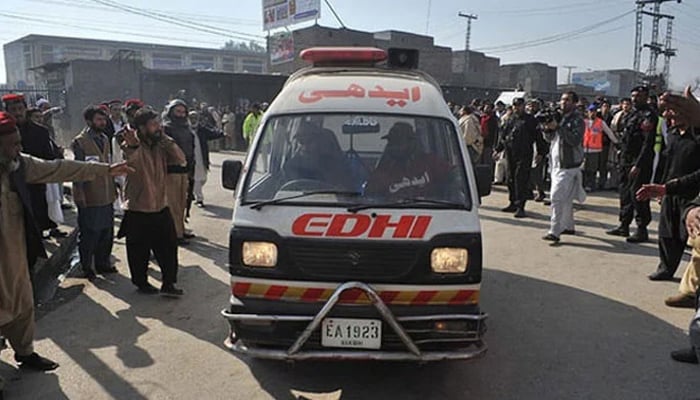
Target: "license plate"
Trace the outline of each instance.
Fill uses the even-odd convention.
[[[329,318],[323,320],[322,326],[321,339],[322,346],[327,347],[361,348],[368,349],[380,349],[381,345],[381,328],[382,324],[380,320],[368,319],[357,319]]]

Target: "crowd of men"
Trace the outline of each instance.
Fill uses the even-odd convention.
[[[550,229],[542,239],[558,246],[562,235],[575,235],[574,202],[584,203],[589,192],[617,188],[619,195],[619,225],[605,233],[625,238],[628,243],[643,243],[649,240],[648,227],[652,220],[650,199],[660,199],[661,207],[658,232],[659,264],[649,278],[653,281],[672,280],[687,247],[692,248],[692,256],[681,281],[678,294],[665,299],[666,306],[698,309],[700,277],[700,114],[700,104],[688,88],[683,96],[666,93],[659,98],[651,96],[647,86],[638,86],[614,108],[604,97],[590,103],[573,92],[563,93],[558,105],[545,105],[539,100],[514,99],[512,105],[483,103],[479,99],[459,108],[449,103],[458,119],[463,138],[474,164],[490,164],[494,170],[497,181],[501,180],[494,159],[506,164],[505,172],[510,202],[502,211],[514,214],[515,218],[526,218],[525,203],[530,200],[546,202],[551,207]],[[690,329],[693,348],[672,352],[674,360],[697,364],[700,353],[700,312],[698,310]],[[549,200],[545,200],[545,183],[548,174],[550,183]],[[636,231],[630,235],[630,225],[636,221]]]
[[[48,183],[60,188],[63,182],[72,182],[73,200],[77,208],[79,233],[78,244],[82,277],[93,281],[99,274],[117,273],[111,260],[116,216],[122,218],[117,236],[125,238],[128,264],[132,281],[139,293],[178,297],[185,293],[177,285],[178,246],[186,246],[195,235],[185,229],[192,203],[205,208],[203,189],[210,168],[209,141],[230,137],[232,117],[204,104],[192,109],[183,99],[171,100],[161,113],[146,105],[140,99],[116,100],[88,106],[83,113],[85,125],[70,143],[74,160],[64,160],[64,149],[57,145],[46,111],[40,112],[38,107],[47,107],[48,101],[40,99],[36,107],[29,107],[23,94],[8,94],[1,97],[0,120],[0,347],[7,341],[15,351],[15,360],[24,368],[45,371],[57,368],[58,364],[35,353],[32,345],[34,334],[34,302],[31,272],[37,259],[46,257],[43,240],[56,233],[57,225],[49,216],[50,212]],[[259,123],[263,106],[255,104],[243,121],[245,140],[250,141]],[[152,255],[162,272],[162,285],[158,289],[150,283],[147,272]],[[63,192],[59,189],[58,200],[63,200]],[[2,380],[0,376],[0,395],[2,391]]]

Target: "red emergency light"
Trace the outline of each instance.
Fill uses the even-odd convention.
[[[388,56],[386,51],[378,48],[370,47],[316,47],[303,50],[299,55],[303,60],[317,64],[372,64],[386,60]]]

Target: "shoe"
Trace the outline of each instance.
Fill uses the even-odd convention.
[[[648,276],[649,280],[654,281],[669,281],[673,280],[673,275],[663,270],[658,270]]]
[[[620,226],[619,227],[606,231],[606,235],[625,237],[629,237],[629,227]]]
[[[201,208],[205,208],[205,206],[203,202],[201,201],[197,201],[199,202],[196,202],[197,207]]]
[[[522,219],[523,218],[527,218],[528,215],[527,214],[523,208],[518,208],[514,216],[516,218]]]
[[[562,231],[561,235],[576,235],[576,231],[572,229],[573,230],[566,230]]]
[[[696,309],[696,300],[695,296],[691,295],[681,294],[669,297],[665,300],[665,304],[670,307]]]
[[[29,369],[37,371],[49,371],[57,369],[59,366],[59,364],[53,361],[46,358],[40,356],[36,353],[32,353],[31,355],[27,356],[23,356],[15,355],[15,360],[19,363],[21,368]]]
[[[99,274],[110,274],[117,273],[118,271],[114,266],[110,266],[108,267],[100,268],[96,268],[96,272]]]
[[[547,206],[551,206],[552,202],[551,204],[551,199],[544,199],[543,202],[544,205]]]
[[[81,273],[81,278],[87,279],[89,281],[94,281],[97,277],[96,273],[92,270],[87,270],[89,271],[83,271],[82,275]]]
[[[545,194],[541,192],[535,197],[534,201],[537,202],[543,202],[545,199]]]
[[[696,351],[693,347],[685,349],[671,352],[671,358],[676,361],[686,363],[695,364],[699,363]]]
[[[156,294],[160,291],[157,288],[152,285],[148,283],[145,283],[147,284],[138,287],[137,292],[144,294],[151,295]]]
[[[548,241],[555,243],[559,243],[560,239],[560,238],[550,233],[543,237],[542,238],[543,240]]]
[[[174,284],[169,284],[171,285],[164,285],[160,290],[160,294],[165,297],[169,297],[178,298],[184,295],[184,291],[181,289],[177,288]]]
[[[64,210],[72,210],[73,208],[73,206],[69,203],[65,203],[61,204],[61,209]]]
[[[183,238],[178,239],[177,243],[179,247],[180,246],[187,246],[191,243],[188,240],[183,237]]]
[[[635,234],[629,237],[625,240],[629,243],[643,243],[648,241],[649,240],[648,233],[646,229],[638,229],[635,233]]]
[[[512,213],[512,212],[516,212],[518,209],[517,205],[516,205],[512,203],[510,205],[500,210],[503,212]]]
[[[192,233],[184,233],[183,236],[184,239],[192,239],[196,237],[196,235]]]

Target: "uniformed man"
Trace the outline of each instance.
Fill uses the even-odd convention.
[[[540,142],[537,138],[538,132],[538,125],[534,117],[525,112],[525,102],[523,98],[518,98],[513,101],[513,114],[506,121],[501,128],[499,139],[495,152],[505,151],[505,156],[508,163],[508,187],[510,204],[501,211],[506,212],[515,212],[515,218],[526,218],[525,205],[527,200],[532,198],[529,184],[535,144],[538,143],[536,161],[540,162],[546,150],[542,149]]]
[[[97,273],[105,274],[118,272],[110,261],[113,243],[114,215],[113,204],[116,198],[116,190],[114,180],[110,177],[105,177],[88,182],[73,183],[74,201],[78,207],[79,245],[80,259],[84,277],[90,280],[95,279]],[[73,152],[76,160],[82,161],[107,163],[111,162],[109,137],[105,134],[109,114],[104,110],[95,106],[90,106],[85,109],[83,115],[88,127],[73,139],[72,146]]]
[[[87,163],[65,160],[45,161],[20,153],[22,149],[22,139],[15,120],[12,115],[0,111],[0,334],[8,340],[15,352],[15,360],[24,368],[42,371],[52,370],[58,367],[57,363],[40,356],[34,351],[33,342],[35,328],[33,296],[29,270],[37,258],[45,256],[40,233],[35,222],[31,205],[28,184],[67,181],[87,181],[101,177],[127,174],[130,169],[126,164],[111,165],[100,163]]]
[[[606,234],[625,237],[629,243],[639,243],[648,241],[647,225],[651,222],[651,213],[649,200],[636,200],[636,193],[643,185],[651,182],[653,167],[655,134],[658,118],[656,114],[647,103],[649,92],[647,86],[638,86],[632,90],[631,97],[634,107],[630,116],[626,119],[621,140],[620,171],[620,225]],[[637,222],[637,231],[633,236],[629,237],[629,227],[633,219]]]

